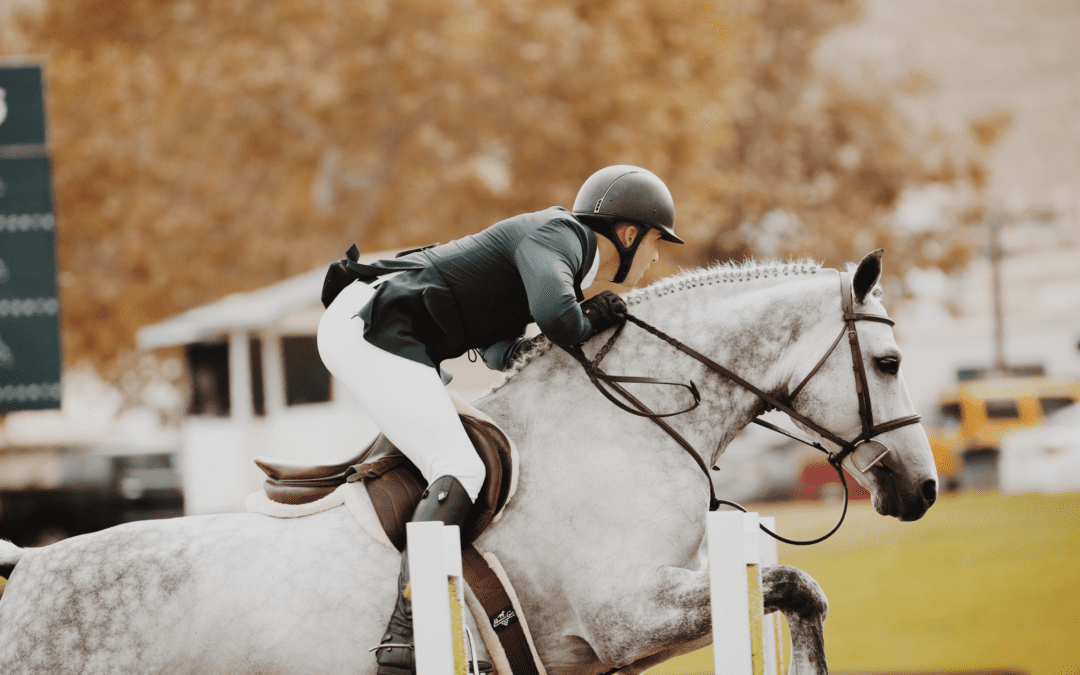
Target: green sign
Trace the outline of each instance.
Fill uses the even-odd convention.
[[[45,129],[40,67],[0,67],[0,414],[18,410],[59,408],[61,395],[61,361],[53,199],[51,183],[51,162],[44,149]],[[17,145],[14,154],[6,151]]]
[[[6,67],[0,66],[0,145],[46,145],[44,103],[41,68],[37,66]]]

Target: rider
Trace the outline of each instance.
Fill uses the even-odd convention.
[[[443,385],[451,379],[439,364],[475,348],[489,367],[505,371],[537,340],[523,337],[528,323],[535,321],[548,339],[560,345],[577,345],[621,321],[626,303],[609,290],[582,302],[584,289],[598,279],[632,287],[658,257],[658,240],[683,243],[674,233],[674,204],[669,190],[657,176],[639,167],[621,165],[604,168],[587,179],[576,196],[572,214],[559,206],[510,218],[473,235],[366,265],[358,263],[355,246],[347,259],[331,265],[322,296],[327,308],[318,328],[318,346],[323,363],[353,394],[378,427],[415,464],[429,484],[411,519],[461,526],[485,479],[485,470]],[[379,675],[411,675],[414,669],[407,555],[403,552],[396,605],[378,651]]]

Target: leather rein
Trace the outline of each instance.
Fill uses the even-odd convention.
[[[765,411],[776,409],[840,447],[840,451],[835,453],[818,443],[800,438],[756,416],[752,422],[822,451],[827,455],[829,464],[836,470],[844,489],[844,506],[838,521],[827,534],[812,540],[794,540],[785,538],[761,526],[763,531],[780,541],[795,545],[811,545],[825,540],[838,530],[846,515],[849,498],[842,462],[862,444],[883,433],[919,422],[922,416],[913,414],[875,425],[864,362],[860,348],[856,326],[856,321],[874,321],[893,326],[894,322],[887,316],[854,312],[850,277],[840,274],[844,326],[825,354],[795,388],[783,399],[757,387],[722,365],[627,312],[626,319],[755,395],[768,405]],[[705,474],[710,486],[710,510],[716,510],[721,505],[727,505],[746,512],[745,508],[733,502],[718,499],[705,462],[695,448],[663,418],[689,413],[701,404],[701,397],[696,385],[662,381],[655,378],[607,375],[600,368],[600,364],[625,328],[626,322],[620,324],[591,362],[580,347],[564,348],[582,364],[591,381],[604,396],[622,410],[638,416],[649,418],[664,430],[690,454]],[[854,440],[845,440],[793,409],[793,401],[809,381],[822,367],[846,335],[850,346],[862,425],[862,432]],[[655,413],[620,385],[629,383],[655,384],[684,387],[691,393],[695,403],[684,410],[663,414]],[[865,473],[890,452],[887,448],[861,472]],[[623,397],[629,405],[617,399],[604,385]]]

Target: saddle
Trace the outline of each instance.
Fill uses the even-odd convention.
[[[337,464],[321,465],[307,465],[258,457],[254,461],[267,476],[264,486],[265,493],[272,501],[293,505],[313,502],[329,494],[346,482],[363,482],[382,526],[391,542],[399,550],[404,550],[406,541],[406,524],[410,519],[427,485],[419,470],[381,433],[355,457]],[[512,452],[509,440],[497,426],[490,422],[467,414],[460,414],[461,422],[486,468],[486,478],[478,497],[469,511],[462,535],[462,544],[467,545],[476,539],[504,507],[511,493],[513,470]]]
[[[532,644],[525,618],[504,570],[492,553],[482,554],[471,544],[488,525],[497,518],[515,490],[515,450],[506,435],[485,415],[449,391],[464,427],[486,468],[486,478],[478,497],[468,514],[462,533],[462,559],[464,576],[472,593],[466,596],[499,674],[545,675],[545,670]],[[345,483],[361,481],[390,544],[403,551],[406,544],[406,526],[427,485],[419,470],[381,433],[356,457],[337,464],[311,466],[259,457],[254,461],[267,475],[263,490],[270,500],[287,505],[307,504],[327,496]]]

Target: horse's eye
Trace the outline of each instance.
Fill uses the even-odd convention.
[[[880,357],[875,360],[879,370],[884,373],[890,375],[896,375],[899,369],[900,363],[899,357],[893,356],[887,356],[885,357]]]

